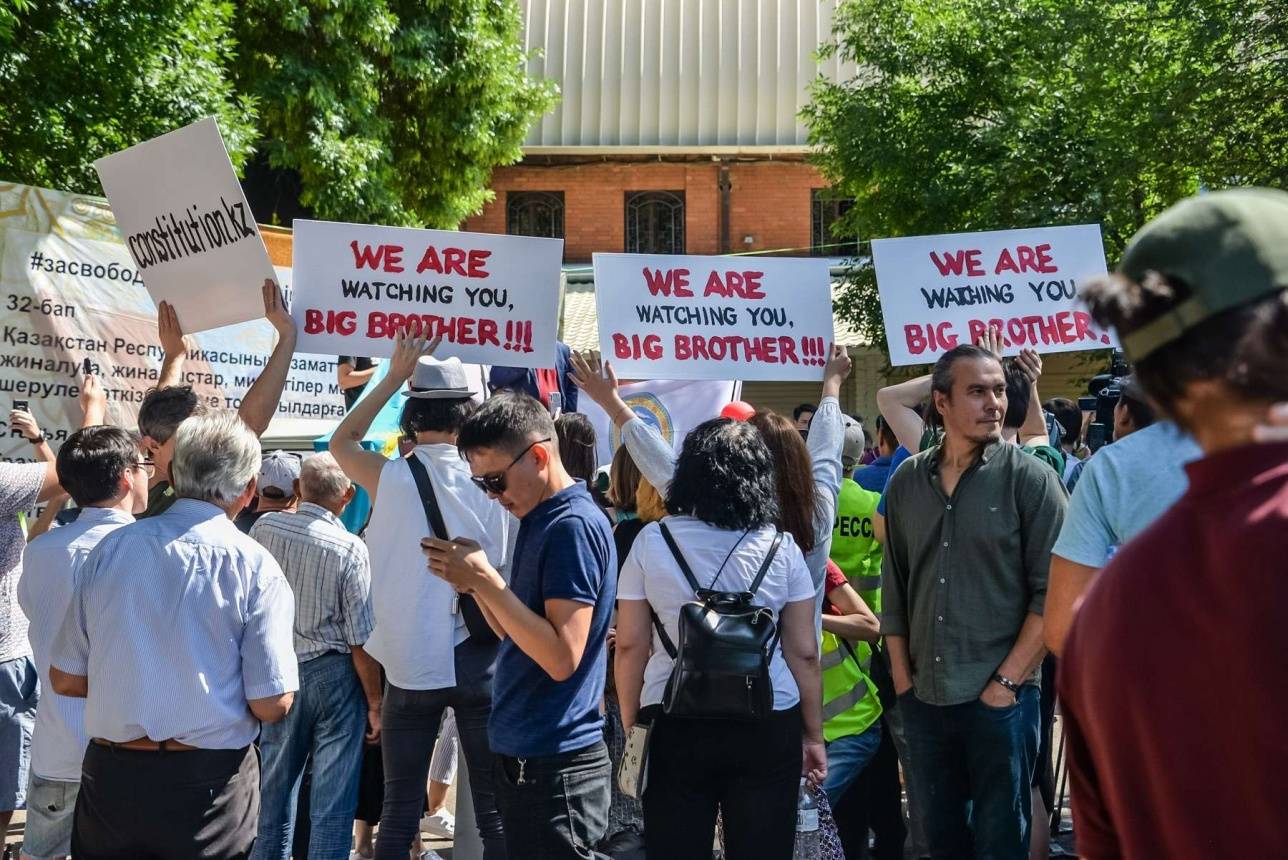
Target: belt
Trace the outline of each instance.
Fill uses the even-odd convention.
[[[120,749],[136,751],[158,751],[162,752],[179,751],[195,751],[200,748],[187,745],[171,739],[156,741],[149,738],[141,738],[123,742],[114,742],[99,738],[92,738],[92,743],[114,749]]]

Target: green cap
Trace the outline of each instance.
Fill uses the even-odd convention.
[[[1125,352],[1137,362],[1207,319],[1288,287],[1288,192],[1261,188],[1225,190],[1189,198],[1169,208],[1139,231],[1126,248],[1118,272],[1139,284],[1150,271],[1185,283],[1193,292],[1162,315],[1130,331],[1118,331]]]

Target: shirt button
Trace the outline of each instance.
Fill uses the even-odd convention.
[[[952,510],[952,506],[951,504],[947,504],[945,509],[950,511]]]
[[[939,663],[943,661],[941,656],[936,656],[935,658],[935,662]]]
[[[944,543],[943,541],[943,547],[947,547],[949,546],[949,542],[945,541]]]
[[[943,584],[946,582],[946,579],[941,577],[939,580],[940,583]]]
[[[943,620],[944,620],[942,615],[936,617],[938,622],[943,622]]]

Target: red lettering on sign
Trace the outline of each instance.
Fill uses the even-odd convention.
[[[978,248],[947,253],[941,258],[938,253],[931,251],[930,257],[942,276],[954,275],[959,277],[964,272],[971,276],[983,276],[987,273],[979,260],[981,252]]]
[[[664,271],[655,269],[643,268],[643,274],[647,287],[651,295],[655,296],[659,294],[683,298],[693,297],[693,291],[688,288],[690,271],[686,268],[682,268]]]

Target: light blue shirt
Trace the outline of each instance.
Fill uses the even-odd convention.
[[[135,521],[132,516],[118,509],[84,507],[75,521],[36,538],[27,547],[22,575],[17,588],[17,600],[30,623],[29,637],[42,688],[31,747],[31,768],[36,775],[47,780],[80,781],[83,755],[89,739],[84,728],[84,699],[55,694],[49,680],[50,653],[71,601],[80,570],[91,551],[106,535]]]
[[[172,739],[204,749],[239,749],[254,741],[260,727],[247,702],[298,690],[297,664],[293,644],[294,601],[289,585],[273,556],[249,536],[242,534],[220,508],[205,502],[181,498],[166,512],[118,529],[102,539],[85,561],[66,617],[53,647],[52,665],[65,673],[89,677],[85,721],[88,736],[120,742],[146,737],[156,740]]]
[[[1183,466],[1202,457],[1202,451],[1196,442],[1171,422],[1160,421],[1104,447],[1088,460],[1073,491],[1060,535],[1052,550],[1053,554],[1075,563],[1095,568],[1103,567],[1116,549],[1150,525],[1184,493],[1189,484]]]

